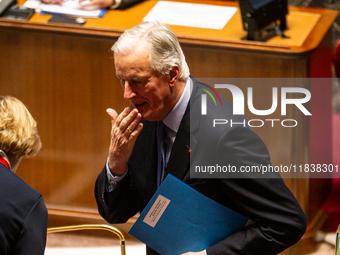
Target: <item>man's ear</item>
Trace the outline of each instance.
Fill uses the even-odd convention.
[[[169,73],[170,79],[169,77],[169,82],[170,86],[174,86],[178,80],[179,78],[180,71],[178,66],[176,65],[174,65],[170,71]]]

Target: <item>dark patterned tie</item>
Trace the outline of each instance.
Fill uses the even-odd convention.
[[[163,179],[163,177],[166,165],[166,141],[167,133],[166,129],[167,129],[166,125],[161,121],[160,120],[157,124],[157,142],[158,154],[157,173],[157,187],[159,187],[160,186]]]

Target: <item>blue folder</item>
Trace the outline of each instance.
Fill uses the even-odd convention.
[[[195,252],[203,250],[215,244],[241,229],[246,225],[248,218],[214,201],[198,192],[186,184],[169,174],[147,205],[129,231],[130,234],[154,250],[163,255],[177,255],[191,251]]]

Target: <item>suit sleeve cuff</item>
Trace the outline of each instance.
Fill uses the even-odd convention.
[[[118,185],[118,182],[122,180],[126,176],[127,172],[127,171],[121,176],[113,176],[109,168],[108,163],[108,159],[106,162],[106,173],[107,177],[106,190],[109,192],[113,191]]]

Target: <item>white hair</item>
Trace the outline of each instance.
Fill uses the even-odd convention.
[[[145,22],[139,24],[123,33],[118,39],[111,49],[116,54],[121,54],[125,55],[133,51],[137,48],[143,45],[149,45],[150,55],[150,67],[157,72],[161,76],[168,74],[174,65],[178,65],[180,72],[179,79],[184,80],[189,76],[189,69],[185,59],[185,57],[175,34],[170,28],[157,22]]]

